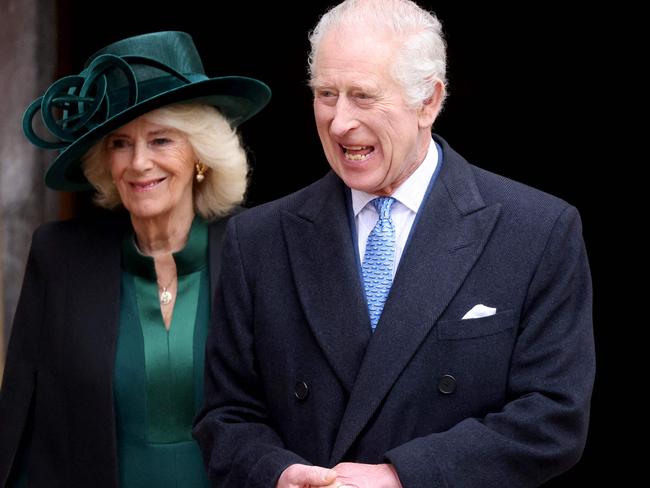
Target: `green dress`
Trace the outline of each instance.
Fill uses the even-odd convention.
[[[153,259],[139,253],[132,231],[124,237],[122,249],[122,269],[121,310],[114,377],[119,478],[121,486],[126,488],[149,487],[208,487],[209,484],[198,445],[191,436],[192,421],[203,400],[204,349],[209,319],[209,285],[207,259],[208,233],[207,224],[197,217],[193,222],[185,248],[174,255],[178,278],[178,288],[170,330],[166,330],[162,318]]]

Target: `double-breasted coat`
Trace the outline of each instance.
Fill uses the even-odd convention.
[[[340,462],[393,463],[404,487],[532,487],[570,468],[579,458],[585,443],[595,366],[591,309],[591,281],[578,212],[564,201],[470,165],[441,138],[433,136],[442,148],[442,168],[418,215],[377,328],[372,334],[360,274],[349,191],[334,172],[295,194],[245,212],[229,220],[224,243],[223,266],[214,309],[216,318],[207,344],[206,405],[195,423],[194,436],[199,440],[215,487],[273,487],[283,469],[294,462],[332,467]],[[493,316],[462,320],[463,315],[478,304],[498,309]]]

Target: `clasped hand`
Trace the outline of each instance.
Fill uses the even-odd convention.
[[[322,467],[294,464],[285,469],[276,484],[276,488],[310,488],[314,487],[331,488],[403,488],[400,482],[394,467],[390,464],[340,463],[332,469]]]

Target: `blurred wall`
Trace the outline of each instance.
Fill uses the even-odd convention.
[[[56,33],[55,2],[48,0],[0,0],[0,106],[0,376],[3,370],[5,350],[24,272],[32,232],[38,224],[55,216],[57,212],[57,199],[54,193],[45,189],[42,181],[46,155],[29,144],[21,133],[21,116],[30,101],[42,94],[53,78],[56,65]]]

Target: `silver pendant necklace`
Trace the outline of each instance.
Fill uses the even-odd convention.
[[[162,305],[166,305],[170,304],[173,298],[173,294],[169,290],[175,278],[173,278],[167,286],[163,286],[158,280],[157,282],[159,289],[159,300]],[[134,234],[133,239],[133,243],[138,253],[143,256],[149,256],[142,252],[139,247],[136,238]]]
[[[170,285],[164,286],[162,286],[159,281],[158,284],[160,287],[159,299],[161,304],[163,305],[167,305],[172,302],[173,297],[172,293],[169,290],[174,280],[173,278],[169,284]]]

